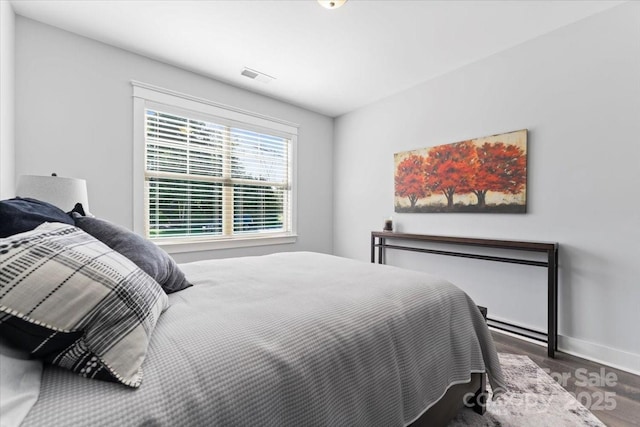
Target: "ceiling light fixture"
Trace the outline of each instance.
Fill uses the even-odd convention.
[[[348,0],[318,0],[318,3],[322,6],[327,9],[336,9],[342,6]]]

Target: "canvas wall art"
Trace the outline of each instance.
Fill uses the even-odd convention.
[[[394,154],[395,172],[395,212],[475,212],[498,213],[526,213],[527,175],[527,129]]]

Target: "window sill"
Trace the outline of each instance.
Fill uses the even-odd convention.
[[[291,235],[281,236],[255,237],[222,239],[214,240],[201,240],[179,241],[153,240],[156,244],[168,253],[182,253],[226,249],[249,247],[273,245],[286,244],[290,244],[295,243],[297,239],[297,235]]]

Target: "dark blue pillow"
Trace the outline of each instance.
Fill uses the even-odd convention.
[[[28,198],[17,198],[0,201],[0,238],[4,238],[16,234],[31,230],[46,222],[59,222],[74,225],[74,222],[70,215],[55,206],[45,202]]]
[[[72,213],[76,226],[129,259],[150,276],[158,282],[167,294],[184,289],[192,285],[187,281],[184,274],[172,258],[162,249],[152,242],[132,232],[125,228],[102,219],[83,216],[76,211]]]

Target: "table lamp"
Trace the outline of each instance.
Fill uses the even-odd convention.
[[[17,197],[37,199],[51,204],[58,207],[66,212],[72,210],[76,203],[81,203],[86,214],[88,214],[89,210],[87,189],[85,180],[73,178],[58,177],[55,173],[49,176],[23,175],[19,177],[16,190]]]

